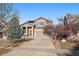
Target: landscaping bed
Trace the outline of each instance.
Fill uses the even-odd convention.
[[[52,40],[55,47],[55,48],[68,49],[72,49],[72,47],[78,44],[79,44],[79,41],[77,40],[70,40],[66,42],[62,42],[58,40]]]
[[[62,42],[58,40],[52,40],[53,44],[55,48],[55,49],[59,49],[57,53],[59,55],[77,55],[75,54],[79,55],[78,53],[79,51],[79,40],[69,40],[66,42]],[[61,50],[61,51],[60,52],[60,50]],[[77,53],[77,51],[78,51],[78,52]]]

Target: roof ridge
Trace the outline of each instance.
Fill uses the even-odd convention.
[[[41,18],[49,22],[49,20],[43,17],[40,17],[35,20],[36,21]]]

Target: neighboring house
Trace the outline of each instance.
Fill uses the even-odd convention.
[[[7,28],[7,23],[3,21],[0,20],[0,39],[6,39],[7,37],[7,32],[6,34]]]
[[[73,15],[68,14],[66,15],[62,18],[64,20],[59,22],[59,23],[63,25],[64,23],[64,25],[67,24],[73,23],[71,24],[78,23],[79,25],[79,14],[71,14]]]
[[[48,37],[43,34],[43,27],[48,24],[52,24],[52,22],[42,17],[39,17],[38,19],[31,21],[29,21],[21,25],[22,30],[23,28],[24,34],[22,37],[23,38],[41,38],[39,39],[44,38],[46,37],[46,38]]]
[[[72,14],[74,15],[70,15],[66,16],[67,20],[68,25],[70,23],[74,23],[72,24],[77,23],[79,23],[79,14]]]

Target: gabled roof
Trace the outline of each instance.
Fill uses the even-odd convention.
[[[34,26],[34,24],[33,23],[38,20],[41,19],[43,19],[47,21],[47,22],[51,22],[50,21],[42,17],[37,18],[36,20],[28,21],[20,25],[21,26],[25,24],[28,24]]]
[[[35,25],[28,23],[30,22],[26,22],[20,25],[21,26],[25,24],[28,24],[33,26]]]
[[[36,21],[31,20],[33,21],[28,21],[28,23],[34,23]]]
[[[40,20],[38,19],[43,19],[47,21],[48,23],[49,21],[48,20],[42,17],[37,18],[35,21]]]

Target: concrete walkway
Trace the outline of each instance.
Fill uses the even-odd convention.
[[[20,45],[20,46],[13,48],[12,49],[9,53],[3,55],[6,56],[52,56],[56,55],[56,52],[55,54],[53,50],[54,48],[54,47],[50,39],[33,39],[35,40],[27,41],[25,42]]]

